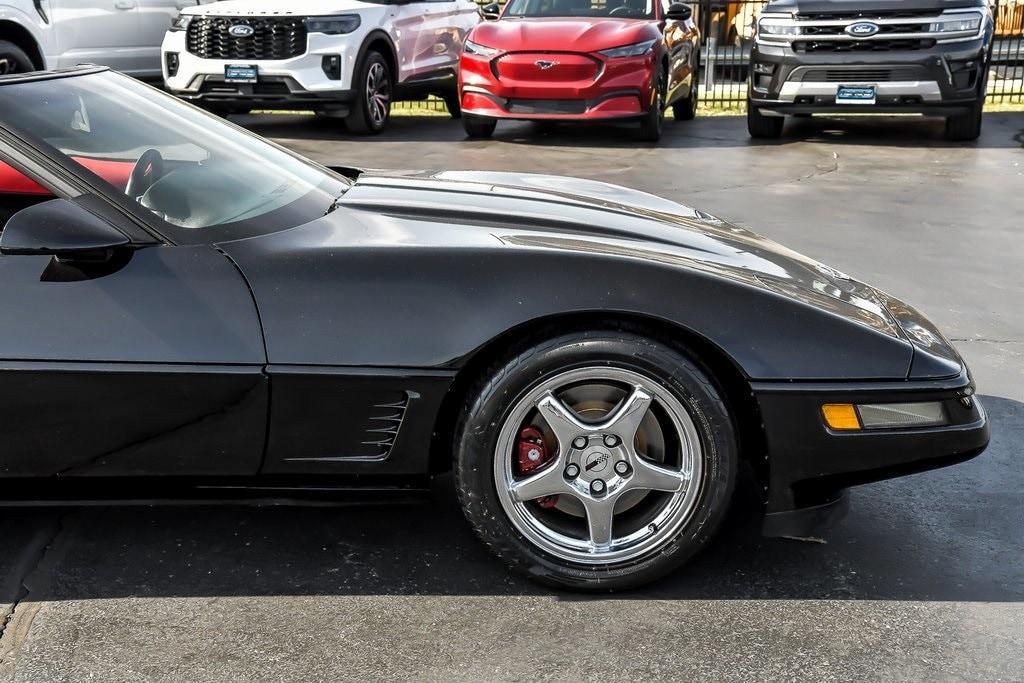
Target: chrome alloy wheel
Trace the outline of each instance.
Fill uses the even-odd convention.
[[[0,57],[0,76],[15,73],[18,66],[17,62],[6,57]]]
[[[571,370],[553,377],[532,388],[516,402],[501,429],[494,455],[494,482],[501,505],[516,529],[541,549],[561,559],[588,564],[628,561],[655,552],[676,535],[695,510],[703,469],[703,453],[698,434],[689,413],[675,396],[644,375],[622,368],[595,366]],[[521,429],[533,425],[544,433],[553,455],[541,470],[524,475],[517,475],[514,454]],[[544,501],[558,500],[554,507]]]
[[[390,81],[385,66],[378,62],[372,64],[367,72],[366,87],[366,97],[369,116],[375,127],[379,127],[383,125],[388,115],[390,98]]]

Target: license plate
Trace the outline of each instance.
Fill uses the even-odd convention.
[[[853,86],[839,85],[837,91],[836,100],[837,104],[858,104],[871,105],[876,103],[876,88],[873,86]]]
[[[258,83],[258,67],[254,65],[225,65],[225,81],[235,83]]]

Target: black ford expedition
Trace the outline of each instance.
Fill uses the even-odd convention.
[[[782,133],[785,115],[806,115],[820,113],[913,113],[946,117],[946,137],[951,140],[975,140],[980,133],[993,29],[992,14],[985,0],[775,0],[767,4],[759,20],[751,56],[748,96],[748,131],[755,138],[778,137]]]

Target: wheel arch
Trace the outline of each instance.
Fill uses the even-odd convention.
[[[598,311],[586,311],[547,316],[518,325],[493,338],[466,357],[441,405],[436,421],[430,451],[430,473],[439,473],[451,469],[455,434],[461,410],[465,409],[473,387],[482,374],[497,361],[542,339],[574,331],[613,330],[643,334],[685,353],[703,368],[715,383],[735,421],[741,459],[749,462],[763,491],[768,481],[768,466],[766,442],[759,411],[746,376],[738,364],[722,349],[698,333],[681,325],[660,319],[633,313]]]
[[[368,51],[375,50],[381,53],[388,65],[396,86],[400,81],[397,55],[397,51],[391,37],[383,29],[374,29],[365,37],[357,54],[356,63],[357,67],[362,63]],[[357,88],[356,83],[352,82],[352,87]]]
[[[7,19],[0,19],[0,40],[5,40],[13,43],[26,52],[37,70],[42,70],[46,68],[45,61],[38,42],[33,34],[20,23]]]

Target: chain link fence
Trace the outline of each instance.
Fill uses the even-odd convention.
[[[746,102],[748,65],[755,24],[767,1],[763,0],[704,0],[688,4],[694,9],[694,20],[700,26],[703,38],[700,83],[701,92],[700,103],[702,109],[716,111],[743,111]],[[1024,0],[993,0],[996,23],[988,87],[988,102],[1000,105],[1024,104]],[[395,108],[442,113],[448,111],[441,100],[432,97],[424,101],[395,103]],[[477,0],[481,6],[490,0]]]

